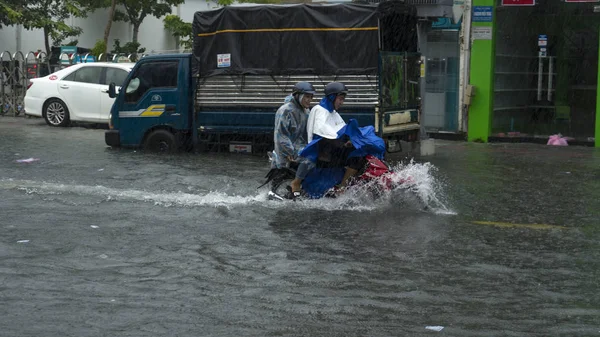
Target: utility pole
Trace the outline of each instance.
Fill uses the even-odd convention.
[[[467,93],[467,87],[470,81],[470,67],[471,41],[471,10],[472,0],[464,0],[462,18],[462,22],[461,31],[459,39],[460,49],[459,92],[458,103],[459,108],[458,117],[458,129],[463,132],[467,132],[467,116],[469,107],[465,100],[465,96]]]

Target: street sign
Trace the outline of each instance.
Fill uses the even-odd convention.
[[[502,0],[501,5],[504,6],[535,6],[535,0]]]
[[[472,36],[473,40],[492,40],[492,27],[483,26],[485,27],[483,27],[479,26],[476,26],[472,27]]]
[[[472,17],[472,21],[475,22],[492,22],[493,16],[493,7],[491,6],[474,6],[473,8]]]
[[[538,40],[538,46],[541,47],[546,47],[548,44],[548,39],[547,35],[539,35]]]

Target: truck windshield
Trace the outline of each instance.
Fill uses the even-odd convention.
[[[155,88],[164,88],[177,87],[179,61],[157,61],[142,64],[137,70],[129,82],[126,89],[125,102],[134,103],[140,100],[148,90]]]

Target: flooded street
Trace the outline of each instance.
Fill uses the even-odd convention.
[[[257,189],[269,169],[266,157],[229,154],[205,154],[153,155],[134,150],[114,150],[104,144],[104,130],[91,128],[50,128],[40,119],[1,117],[0,122],[0,320],[0,336],[520,336],[600,336],[600,149],[522,144],[485,144],[437,141],[436,155],[411,161],[395,156],[389,161],[418,182],[416,193],[430,207],[424,212],[416,195],[398,192],[375,201],[355,197],[283,203],[266,200],[266,189]]]

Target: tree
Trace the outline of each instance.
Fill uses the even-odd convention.
[[[111,5],[109,11],[109,15],[106,27],[104,33],[104,35],[103,40],[105,49],[104,49],[103,53],[107,52],[106,46],[108,45],[108,40],[113,21],[114,21],[114,17],[116,9],[117,0],[111,0]]]
[[[54,44],[58,44],[66,38],[73,37],[80,35],[82,31],[80,27],[73,27],[66,24],[65,21],[72,16],[79,17],[86,17],[86,12],[81,7],[77,0],[27,0],[27,9],[23,12],[22,24],[26,29],[39,28],[43,30],[46,53],[50,56],[50,39],[54,40]]]
[[[95,10],[108,8],[108,17],[104,31],[103,44],[97,41],[94,47],[95,48],[95,52],[99,52],[101,54],[107,54],[107,49],[108,41],[114,18],[116,7],[120,2],[120,0],[78,0],[86,10],[86,11],[91,12],[95,11]]]
[[[0,29],[3,26],[10,26],[18,23],[22,16],[21,9],[26,6],[26,2],[23,0],[0,0]]]
[[[100,9],[108,9],[108,15],[105,28],[104,30],[103,43],[97,41],[95,46],[96,52],[100,52],[100,54],[105,54],[108,52],[108,48],[107,48],[111,30],[114,21],[130,21],[123,17],[119,18],[116,17],[117,9],[117,5],[124,5],[124,0],[76,0],[84,4],[87,11],[91,12]],[[98,49],[102,47],[103,45],[105,49]],[[121,13],[120,15],[122,16],[125,14]]]
[[[137,55],[145,52],[146,48],[140,48],[140,42],[128,42],[121,46],[119,39],[115,39],[114,44],[114,49],[111,53],[116,55],[123,54],[128,56],[131,55],[130,61],[137,61],[138,57]]]
[[[133,34],[132,43],[138,43],[139,28],[144,19],[149,15],[159,18],[167,14],[171,13],[171,6],[175,6],[184,3],[184,0],[118,0],[120,4],[122,4],[125,10],[123,13],[120,9],[116,9],[114,16],[114,21],[123,21],[131,23],[133,26]]]
[[[171,32],[173,35],[185,49],[191,49],[193,43],[192,28],[192,24],[183,21],[179,16],[175,15],[167,15],[163,20],[165,29]]]
[[[108,60],[108,56],[106,53],[107,49],[107,45],[105,44],[103,40],[98,39],[93,47],[90,51],[91,54],[95,56],[98,60],[99,61],[103,61],[100,59],[100,55],[101,56],[105,57],[105,60]]]
[[[50,39],[55,44],[59,44],[66,38],[78,36],[81,32],[80,27],[71,27],[64,22],[71,16],[82,17],[86,17],[86,12],[81,3],[82,0],[0,0],[0,24],[7,25],[21,24],[26,29],[33,29],[37,28],[43,30],[46,53],[50,55]]]

